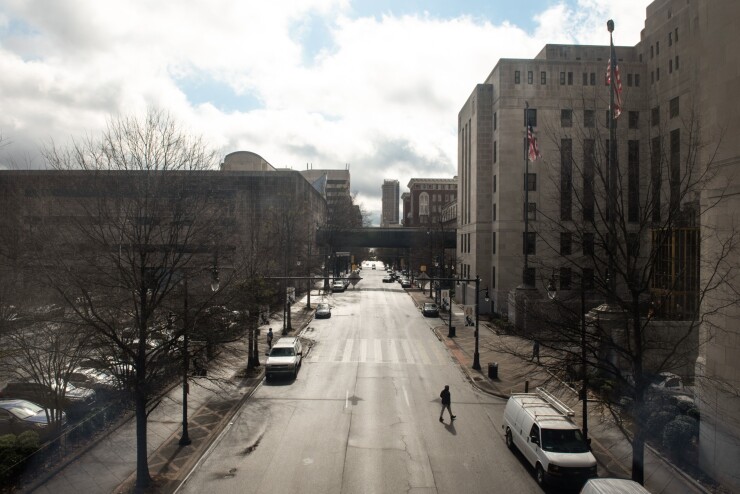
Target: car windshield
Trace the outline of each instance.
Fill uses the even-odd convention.
[[[277,357],[287,357],[296,355],[292,347],[279,347],[271,349],[270,356]]]
[[[425,309],[432,310],[436,309],[436,305],[434,304],[427,303],[424,307]]]
[[[584,453],[589,451],[588,446],[584,440],[580,430],[574,429],[567,430],[557,429],[542,429],[541,433],[542,441],[541,447],[544,451],[560,453]]]
[[[24,419],[35,415],[43,410],[43,408],[29,402],[9,409],[12,414],[21,419]]]
[[[317,310],[328,310],[329,308],[328,304],[319,304],[317,308]]]

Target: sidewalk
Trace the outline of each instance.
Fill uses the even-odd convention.
[[[475,345],[474,327],[464,326],[463,306],[453,305],[452,325],[456,327],[456,337],[448,338],[448,315],[443,313],[434,331],[455,358],[472,384],[482,391],[503,398],[508,398],[510,394],[524,392],[526,385],[531,393],[539,386],[546,385],[547,389],[554,392],[576,412],[576,422],[582,422],[581,405],[576,391],[547,373],[546,367],[515,355],[532,355],[531,342],[518,337],[498,333],[488,322],[479,321],[479,361],[482,371],[477,371],[472,368]],[[631,464],[631,445],[618,427],[603,413],[597,403],[589,404],[589,436],[592,441],[592,450],[599,464],[600,476],[609,477],[630,478]],[[704,488],[646,446],[645,455],[645,486],[652,494],[709,493]],[[407,290],[418,307],[432,299],[420,290]],[[496,379],[488,378],[488,366],[495,362],[498,366]],[[546,362],[547,356],[543,350],[540,361]]]
[[[192,377],[189,384],[188,407],[188,429],[191,445],[179,446],[182,429],[182,386],[176,384],[163,396],[160,403],[149,416],[147,429],[149,469],[153,482],[150,492],[172,493],[262,380],[263,366],[250,376],[244,375],[247,358],[246,335],[243,340],[227,346],[215,360],[209,363],[207,377]],[[132,413],[118,427],[48,474],[40,478],[32,485],[26,485],[21,491],[47,494],[78,494],[82,492],[108,492],[123,493],[134,492],[136,461],[136,424]],[[292,335],[298,335],[313,317],[314,310],[307,310],[305,297],[291,307]],[[272,319],[269,325],[261,327],[258,340],[260,360],[263,365],[266,349],[265,336],[268,327],[272,327],[276,339],[282,335],[282,319]]]

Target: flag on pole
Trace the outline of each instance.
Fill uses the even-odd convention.
[[[621,115],[622,107],[622,97],[621,99],[622,86],[620,74],[615,51],[613,44],[611,45],[611,57],[609,60],[606,75],[606,84],[612,87],[614,92],[614,99],[613,118],[616,119]],[[613,62],[615,76],[612,78],[612,60]]]
[[[530,124],[527,129],[528,151],[529,158],[532,162],[541,157],[541,155],[538,148],[536,136],[535,138],[534,134],[533,129]]]

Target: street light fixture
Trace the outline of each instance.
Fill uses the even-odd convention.
[[[579,286],[580,292],[580,329],[582,385],[580,393],[580,397],[582,401],[583,431],[584,440],[588,441],[588,411],[587,404],[588,380],[586,346],[586,331],[585,308],[585,293],[583,276],[581,273]],[[555,300],[557,297],[557,291],[554,271],[546,288],[549,300]]]

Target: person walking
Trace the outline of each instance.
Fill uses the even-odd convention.
[[[269,328],[267,333],[266,336],[266,341],[268,345],[268,351],[271,349],[272,345],[273,337],[273,333],[272,328]]]
[[[445,409],[447,409],[452,421],[457,417],[452,414],[451,407],[451,395],[449,389],[449,385],[445,385],[444,389],[441,391],[440,396],[442,404],[442,408],[440,414],[439,421],[443,423],[443,416]]]
[[[533,345],[532,356],[531,360],[537,359],[536,360],[539,365],[540,361],[539,354],[540,346],[539,341],[535,339]]]

